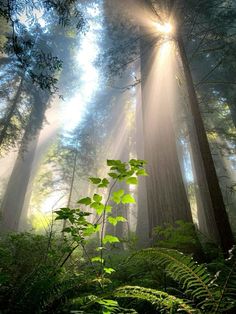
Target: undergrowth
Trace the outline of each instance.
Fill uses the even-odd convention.
[[[106,225],[116,226],[125,222],[125,217],[116,214],[114,207],[135,203],[133,195],[120,188],[119,182],[129,185],[137,184],[139,175],[146,175],[144,167],[145,161],[131,159],[127,164],[116,160],[108,160],[109,171],[107,178],[89,178],[96,189],[96,193],[79,199],[77,208],[62,208],[56,212],[56,220],[62,221],[64,226],[61,235],[57,235],[51,230],[47,235],[37,235],[30,233],[9,234],[0,239],[0,313],[6,314],[17,313],[95,313],[143,313],[204,313],[211,314],[236,312],[236,262],[235,253],[233,249],[228,260],[218,259],[212,267],[212,261],[209,268],[206,263],[198,263],[189,253],[188,249],[194,247],[193,253],[199,252],[200,248],[193,226],[182,222],[177,222],[175,226],[168,225],[156,228],[156,240],[155,247],[142,250],[122,251],[119,246],[121,239],[115,235],[107,232]],[[178,248],[182,249],[185,253],[178,252]]]

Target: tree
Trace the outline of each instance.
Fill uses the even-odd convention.
[[[24,133],[19,152],[15,165],[8,183],[2,205],[3,215],[3,230],[17,230],[19,226],[20,218],[24,205],[26,192],[29,183],[37,144],[37,140],[44,121],[45,112],[49,103],[49,99],[57,90],[56,84],[57,80],[56,76],[56,71],[60,70],[62,63],[58,57],[54,57],[50,51],[58,45],[60,36],[56,37],[60,28],[54,28],[55,33],[50,33],[49,38],[54,40],[53,44],[48,46],[44,44],[46,38],[48,38],[48,34],[44,32],[40,29],[38,24],[32,26],[28,31],[25,27],[20,25],[23,30],[21,42],[15,34],[15,14],[20,14],[23,10],[21,6],[19,11],[15,12],[17,6],[7,11],[8,19],[11,20],[13,32],[12,46],[20,68],[23,68],[23,77],[21,81],[20,87],[25,84],[26,91],[29,95],[33,95],[33,101],[30,105],[30,111],[25,128],[19,130]],[[14,120],[14,115],[18,110],[18,103],[21,92],[21,88],[19,88],[12,104],[6,114],[2,131],[1,138],[3,143],[6,138],[11,121]],[[60,23],[64,25],[68,25],[68,21],[64,20],[69,18],[68,14],[70,13],[66,5],[61,12],[59,9],[61,17]],[[50,16],[54,18],[53,14],[58,10],[57,6],[55,4],[54,11],[50,12]],[[36,30],[36,39],[31,39],[33,30]],[[81,16],[77,17],[77,22],[81,20]],[[78,30],[81,25],[78,23],[76,26]],[[31,50],[23,50],[29,46]],[[73,14],[77,14],[77,9]],[[26,41],[28,46],[24,46]],[[13,145],[16,139],[14,137]],[[39,86],[42,90],[38,90]]]

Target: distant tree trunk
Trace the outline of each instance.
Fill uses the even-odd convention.
[[[72,196],[74,187],[75,177],[77,164],[78,154],[78,140],[76,140],[74,151],[73,154],[74,152],[73,162],[72,166],[71,179],[69,187],[69,193],[67,203],[67,208],[70,208],[72,200]],[[67,221],[65,220],[63,220],[62,235],[63,236],[64,236],[64,232],[63,231],[66,227]]]
[[[157,52],[154,46],[153,41],[156,45],[157,38],[145,39],[141,40],[141,66],[142,88],[142,100],[144,129],[145,157],[148,163],[147,167],[149,175],[147,179],[147,193],[150,229],[150,235],[154,227],[166,223],[173,223],[177,220],[192,221],[190,205],[188,199],[182,175],[177,152],[176,141],[176,137],[173,125],[173,121],[174,105],[173,100],[169,96],[172,92],[171,87],[171,83],[165,81],[170,79],[168,73],[168,69],[163,69],[162,73],[157,73],[158,69],[155,69],[154,61],[157,57]],[[157,78],[156,82],[152,81]]]
[[[22,91],[23,81],[24,83],[24,78],[22,77],[20,77],[20,82],[15,95],[12,101],[12,104],[7,109],[6,113],[2,119],[2,123],[0,125],[0,149],[3,144],[5,139],[6,139],[7,133],[10,123],[11,120],[14,114],[19,103],[19,99],[21,95]]]
[[[1,206],[2,210],[2,228],[3,232],[12,231],[17,231],[19,228],[20,220],[24,221],[28,213],[22,212],[24,207],[25,197],[27,190],[30,178],[36,149],[41,126],[42,126],[47,103],[45,99],[41,99],[40,93],[35,93],[35,104],[33,105],[28,124],[26,128],[14,167],[8,183],[4,198]]]
[[[207,185],[207,191],[209,191],[211,204],[212,204],[212,214],[208,215],[210,213],[205,213],[206,219],[209,218],[214,217],[213,221],[208,220],[207,225],[210,225],[216,223],[219,235],[219,241],[222,249],[226,256],[228,254],[228,250],[232,248],[234,241],[232,231],[229,222],[224,203],[223,198],[211,153],[206,133],[200,111],[197,96],[194,87],[193,81],[190,70],[182,38],[179,33],[177,42],[185,76],[186,80],[186,85],[189,98],[189,109],[192,116],[194,132],[195,136],[196,143],[199,150],[202,161],[202,165],[205,177],[206,180],[197,179],[200,186],[204,180]],[[199,175],[198,171],[196,171],[196,175]],[[196,147],[192,144],[192,148]],[[195,155],[193,151],[193,158]],[[195,165],[197,164],[195,161]],[[199,173],[203,173],[202,171]]]
[[[149,244],[149,220],[148,213],[147,194],[146,177],[139,177],[138,189],[137,194],[137,202],[138,206],[137,211],[137,223],[136,230],[137,242],[139,247],[147,247]],[[138,85],[138,92],[136,108],[136,147],[137,155],[139,159],[144,159],[144,143],[143,126],[143,122],[141,96],[141,89]]]
[[[235,95],[233,100],[228,102],[228,105],[230,110],[233,123],[235,128],[236,128],[236,95]]]
[[[216,168],[217,174],[219,179],[219,183],[221,188],[227,212],[229,218],[229,222],[234,235],[236,235],[236,194],[234,189],[235,185],[236,170],[232,164],[232,160],[230,160],[229,156],[229,152],[231,148],[227,146],[227,144],[219,135],[210,145],[213,153],[213,157]]]

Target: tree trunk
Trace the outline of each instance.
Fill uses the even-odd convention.
[[[4,144],[4,141],[7,135],[8,127],[9,129],[10,122],[14,114],[16,109],[19,102],[19,98],[21,94],[23,85],[24,79],[22,76],[20,79],[20,82],[16,93],[13,99],[12,103],[10,107],[7,111],[3,119],[3,124],[1,125],[0,138],[0,146],[1,148]]]
[[[138,206],[137,211],[137,221],[136,232],[138,244],[139,248],[148,247],[149,243],[149,226],[148,211],[147,196],[146,177],[141,176],[138,180],[139,181],[138,185],[137,202]],[[141,96],[141,90],[140,86],[137,87],[138,91],[136,109],[136,148],[138,159],[144,159],[144,143],[143,126],[143,122]]]
[[[35,98],[35,103],[32,109],[30,116],[29,121],[24,134],[19,152],[12,173],[10,177],[2,204],[2,232],[17,231],[19,228],[20,221],[25,221],[28,212],[22,212],[24,207],[25,197],[30,179],[34,158],[41,127],[43,123],[46,107],[47,101],[45,102],[41,99],[39,93],[36,93]],[[35,127],[37,119],[37,129]]]
[[[186,81],[186,85],[189,99],[189,109],[192,116],[193,123],[194,133],[196,137],[196,143],[200,152],[201,159],[204,172],[206,179],[207,189],[210,195],[210,199],[212,206],[213,213],[210,217],[213,215],[218,231],[219,235],[219,241],[222,249],[226,256],[228,254],[228,250],[231,249],[234,243],[233,235],[230,226],[224,203],[223,198],[211,153],[206,133],[200,111],[198,101],[194,87],[193,81],[190,70],[182,38],[179,33],[177,40],[179,51],[180,56],[182,63]],[[198,178],[198,184],[201,185],[201,182],[205,182]],[[207,224],[209,225],[215,222],[213,221],[208,221]],[[193,147],[196,145],[192,145],[192,149]],[[198,173],[196,170],[196,176]],[[195,155],[193,151],[193,156]]]
[[[155,47],[158,38],[141,40],[141,64],[142,86],[142,102],[144,130],[145,158],[148,163],[147,167],[149,176],[147,179],[147,191],[150,231],[150,235],[155,226],[167,223],[173,223],[177,220],[192,221],[191,211],[182,175],[177,152],[175,131],[173,125],[175,113],[175,88],[176,80],[174,76],[175,71],[170,68],[171,66],[168,56],[164,55],[168,52],[169,47],[160,46],[159,51]]]

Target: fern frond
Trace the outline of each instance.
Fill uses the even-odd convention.
[[[144,254],[148,260],[152,260],[153,264],[162,268],[165,268],[166,273],[173,279],[179,283],[180,283],[186,294],[191,295],[191,297],[199,302],[203,301],[208,300],[208,306],[210,305],[209,303],[214,302],[214,295],[212,290],[210,287],[210,283],[212,282],[213,278],[208,272],[205,266],[199,264],[192,259],[192,257],[182,254],[182,253],[172,249],[156,248],[152,248],[150,249],[146,249],[141,251],[135,254]]]
[[[236,258],[233,254],[230,259],[227,261],[227,265],[219,274],[217,281],[220,282],[220,290],[218,294],[218,298],[216,298],[216,302],[213,314],[226,311],[232,308],[236,307]],[[223,284],[221,278],[222,276],[224,279]]]
[[[179,312],[192,314],[193,313],[200,313],[198,310],[193,308],[182,299],[176,297],[169,294],[165,292],[153,289],[136,286],[125,286],[119,288],[115,290],[114,296],[118,298],[131,298],[140,299],[151,303],[158,308],[167,311],[166,313],[171,313],[169,312],[175,310]]]

